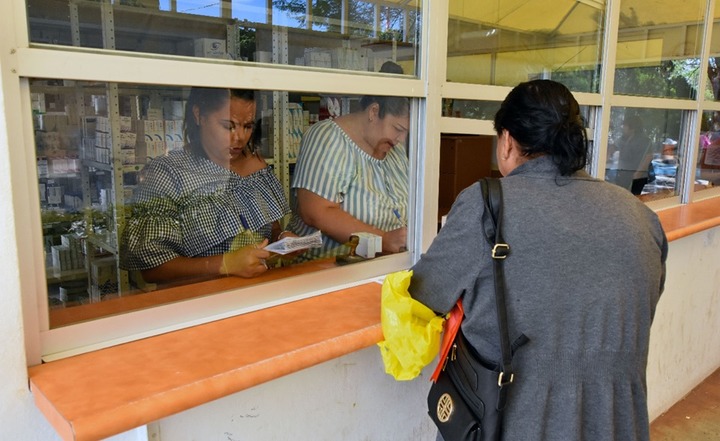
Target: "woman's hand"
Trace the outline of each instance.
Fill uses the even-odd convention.
[[[282,261],[283,264],[291,263],[296,258],[305,253],[308,249],[301,249],[296,251],[282,255],[273,255],[270,261],[274,263],[269,266],[274,266],[278,261]],[[285,230],[278,235],[278,241],[289,237],[294,238],[301,237],[291,231]]]
[[[382,249],[383,253],[396,253],[407,250],[407,227],[403,227],[386,232],[382,236]]]
[[[249,245],[232,252],[224,253],[221,271],[222,275],[231,275],[249,278],[257,276],[265,272],[268,268],[266,260],[270,257],[271,253],[263,248],[268,245],[268,240],[266,239],[259,244]]]

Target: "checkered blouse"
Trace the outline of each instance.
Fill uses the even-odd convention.
[[[140,182],[134,193],[131,206],[132,215],[126,220],[120,252],[122,265],[126,270],[142,270],[156,267],[178,256],[196,257],[220,254],[266,238],[271,239],[272,223],[290,212],[282,187],[271,168],[267,167],[244,178],[206,159],[181,151],[175,151],[166,156],[154,159],[141,171]]]

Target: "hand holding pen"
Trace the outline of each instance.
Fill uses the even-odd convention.
[[[269,269],[266,260],[271,256],[270,252],[264,249],[268,242],[266,238],[261,243],[257,244],[248,245],[237,250],[223,254],[221,273],[224,275],[232,275],[249,278],[263,273]]]
[[[406,251],[407,237],[407,226],[398,209],[393,209],[393,213],[400,223],[402,227],[383,233],[382,242],[383,253],[394,253]]]
[[[407,227],[407,224],[401,215],[399,210],[396,207],[394,210],[393,208],[393,213],[400,223],[401,227]]]

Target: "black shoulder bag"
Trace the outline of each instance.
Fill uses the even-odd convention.
[[[428,397],[428,413],[438,428],[445,441],[484,441],[499,440],[502,427],[502,416],[506,403],[508,390],[514,379],[512,360],[513,350],[529,340],[522,334],[511,347],[508,334],[505,300],[505,281],[502,262],[509,255],[510,249],[503,239],[501,230],[502,210],[502,192],[500,180],[491,178],[480,179],[486,212],[490,213],[491,222],[483,222],[483,231],[492,248],[497,316],[502,354],[502,362],[481,359],[459,330],[444,362],[444,367],[437,380],[431,387]]]

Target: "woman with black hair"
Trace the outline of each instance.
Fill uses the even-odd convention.
[[[282,232],[278,221],[290,211],[281,184],[253,145],[252,138],[256,114],[256,104],[253,90],[195,88],[191,90],[186,106],[183,129],[185,143],[183,151],[172,151],[167,155],[152,159],[141,172],[140,181],[132,199],[132,214],[125,225],[121,250],[121,263],[126,270],[140,270],[146,282],[161,282],[187,277],[230,275],[253,277],[266,271],[269,252],[263,249],[270,242],[293,233]]]
[[[303,237],[320,229],[323,234],[323,247],[311,249],[301,257],[306,260],[348,253],[345,244],[353,233],[368,232],[382,237],[382,252],[394,253],[405,249],[407,240],[406,228],[409,176],[408,156],[405,144],[409,129],[409,100],[403,97],[365,96],[360,100],[360,110],[315,124],[303,135],[292,186],[296,196],[296,205],[289,228]],[[380,70],[387,73],[402,73],[401,66],[387,61]]]
[[[513,357],[514,377],[505,411],[502,440],[649,440],[649,427],[645,377],[651,321],[664,286],[667,240],[656,214],[624,189],[589,176],[584,170],[589,154],[584,124],[577,101],[563,84],[548,80],[537,80],[519,84],[510,92],[495,115],[494,126],[497,133],[497,161],[502,175],[504,239],[511,249],[503,262],[506,282],[506,303],[510,342],[523,333],[530,339]],[[489,361],[501,358],[495,302],[491,248],[480,228],[485,211],[479,183],[466,188],[458,197],[437,237],[414,267],[409,290],[412,296],[440,314],[446,314],[462,296],[465,316],[460,329],[479,355]]]

